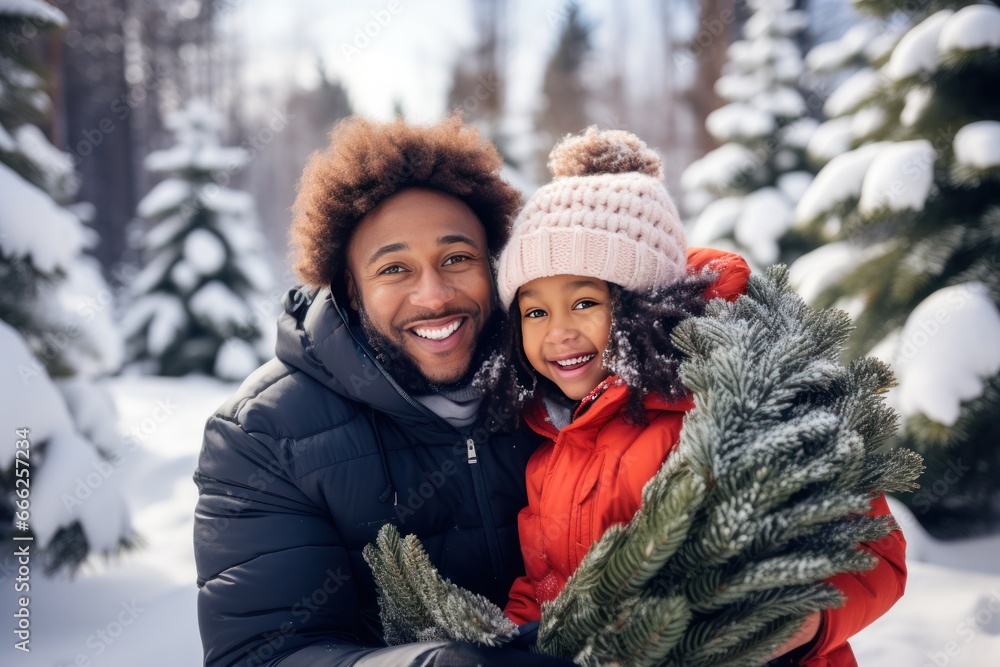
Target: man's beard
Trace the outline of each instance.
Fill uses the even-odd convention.
[[[419,396],[461,389],[469,385],[476,374],[486,361],[500,346],[500,335],[504,318],[495,294],[491,304],[491,313],[477,337],[469,365],[462,375],[449,382],[440,382],[432,380],[425,375],[411,355],[401,346],[377,329],[369,317],[363,303],[359,303],[359,318],[362,329],[369,344],[375,353],[377,359],[404,391],[413,396]]]

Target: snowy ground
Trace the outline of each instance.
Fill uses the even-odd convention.
[[[124,433],[136,428],[143,446],[130,452],[113,474],[126,476],[123,486],[129,499],[134,524],[147,542],[144,549],[117,562],[93,560],[74,582],[43,580],[38,573],[31,577],[31,654],[14,650],[11,630],[3,630],[4,641],[0,649],[0,665],[7,667],[85,667],[192,666],[201,664],[201,647],[197,630],[195,572],[192,537],[192,516],[198,493],[192,479],[206,419],[238,386],[200,378],[190,380],[122,378],[108,383],[117,404]],[[16,599],[10,584],[4,582],[0,605],[0,616],[10,624]],[[12,581],[13,571],[8,560],[0,578]]]
[[[4,667],[82,667],[193,666],[201,663],[195,606],[196,589],[191,533],[192,515],[197,493],[191,477],[195,466],[205,420],[237,386],[200,379],[182,380],[127,378],[108,383],[121,413],[121,429],[143,428],[143,446],[131,453],[114,474],[125,476],[135,524],[147,540],[147,548],[116,563],[94,562],[73,582],[44,580],[34,573],[31,580],[31,654],[14,650],[11,630],[3,631],[0,662]],[[945,545],[928,538],[904,511],[894,508],[910,543],[907,594],[891,611],[852,640],[861,666],[926,667],[984,667],[1000,664],[1000,537]],[[12,558],[0,559],[0,615],[13,629],[12,616],[15,605]]]

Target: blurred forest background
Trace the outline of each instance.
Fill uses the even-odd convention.
[[[705,117],[724,102],[715,90],[729,43],[739,36],[752,11],[744,3],[684,0],[574,3],[569,1],[481,0],[420,3],[373,1],[345,3],[302,2],[281,3],[258,0],[77,0],[51,3],[64,11],[69,23],[26,44],[48,76],[53,105],[41,126],[55,145],[73,154],[82,184],[76,198],[94,205],[92,225],[101,238],[93,253],[109,271],[120,262],[137,261],[130,241],[145,228],[136,218],[136,205],[158,179],[142,168],[145,155],[172,143],[164,118],[190,99],[201,98],[225,118],[222,144],[248,147],[257,154],[232,180],[236,187],[253,192],[275,267],[280,270],[295,184],[309,153],[323,147],[332,124],[353,112],[385,120],[398,113],[415,122],[430,122],[457,108],[500,146],[521,186],[529,191],[547,179],[544,164],[549,149],[559,137],[592,124],[629,129],[664,155],[669,189],[678,193],[682,169],[719,143],[705,128]],[[843,0],[800,2],[811,21],[793,39],[801,52],[843,33],[855,17]],[[821,117],[821,100],[816,98],[806,115]]]
[[[236,383],[273,354],[274,321],[284,292],[296,282],[287,265],[287,233],[297,180],[310,153],[325,146],[332,124],[351,114],[431,123],[457,109],[499,147],[508,178],[528,195],[547,180],[546,156],[559,137],[591,126],[632,130],[663,155],[668,187],[683,210],[690,242],[742,252],[756,270],[775,262],[789,263],[796,288],[813,306],[845,308],[856,323],[844,360],[875,354],[892,364],[900,384],[887,395],[902,417],[897,443],[915,448],[928,458],[923,489],[903,498],[933,535],[946,539],[997,532],[1000,518],[1000,8],[964,0],[630,0],[481,0],[324,2],[320,0],[0,0],[0,341],[11,388],[4,395],[4,427],[36,418],[41,452],[33,527],[53,570],[79,565],[91,553],[131,546],[129,513],[115,482],[100,483],[87,503],[67,503],[60,490],[79,483],[82,471],[106,469],[126,444],[101,379],[125,376],[209,376]],[[5,449],[0,462],[5,489],[13,490],[14,460]],[[13,493],[3,494],[0,514],[14,514]]]

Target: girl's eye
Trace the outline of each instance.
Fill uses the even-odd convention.
[[[573,310],[590,308],[599,304],[595,301],[586,299],[581,301],[574,305]]]
[[[382,275],[388,275],[395,274],[402,271],[402,267],[398,266],[391,266],[384,269],[379,273]]]
[[[448,258],[445,260],[444,265],[448,265],[450,264],[463,262],[472,259],[466,255],[457,255]]]
[[[545,311],[535,308],[537,309],[532,309],[526,312],[523,317],[528,318],[537,318],[542,317],[546,314]]]

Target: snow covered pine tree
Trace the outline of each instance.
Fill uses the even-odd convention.
[[[890,363],[900,385],[887,395],[887,402],[901,414],[901,428],[894,444],[910,447],[925,457],[928,470],[921,491],[903,498],[926,528],[938,537],[954,537],[998,529],[1000,521],[1000,269],[1000,86],[1000,7],[954,0],[909,4],[892,0],[857,0],[859,10],[896,20],[905,15],[913,24],[889,49],[870,54],[871,63],[846,80],[829,98],[839,116],[827,122],[818,132],[835,123],[848,129],[850,150],[835,157],[820,171],[796,209],[797,224],[831,241],[795,262],[790,269],[792,283],[813,306],[841,306],[854,315],[856,329],[848,348],[850,356],[874,355]],[[823,51],[830,60],[839,48],[843,57],[852,44],[842,42]]]
[[[95,231],[84,224],[88,205],[72,206],[80,183],[71,156],[53,146],[40,128],[52,110],[44,69],[35,60],[32,42],[67,24],[64,12],[41,0],[0,0],[0,167],[0,376],[8,380],[0,390],[0,427],[7,435],[16,433],[21,445],[0,450],[0,544],[9,541],[16,527],[20,537],[32,534],[34,560],[46,573],[75,572],[91,553],[116,554],[137,545],[118,477],[111,477],[113,454],[121,442],[115,407],[108,391],[92,380],[119,369],[123,346],[106,303],[111,292],[95,259],[84,252],[98,240]]]
[[[580,665],[759,666],[813,612],[843,603],[842,594],[824,580],[839,573],[871,569],[874,557],[856,546],[886,535],[894,527],[890,518],[868,516],[869,502],[878,492],[910,490],[922,468],[919,456],[907,450],[875,451],[895,430],[895,415],[880,397],[894,381],[890,369],[877,359],[862,359],[846,367],[837,360],[851,329],[847,315],[837,309],[813,311],[787,285],[787,270],[779,265],[750,276],[746,294],[734,302],[714,299],[702,317],[688,319],[676,327],[672,338],[686,356],[679,373],[694,394],[696,407],[686,415],[678,447],[643,490],[641,508],[628,524],[612,526],[592,547],[557,599],[543,605],[538,650],[575,660]],[[437,639],[504,642],[514,630],[496,607],[440,578],[414,536],[401,540],[391,523],[364,552],[378,585],[386,640]]]
[[[687,212],[697,216],[687,235],[690,246],[708,246],[740,252],[755,267],[790,261],[802,253],[801,241],[786,235],[793,222],[794,207],[813,177],[805,159],[805,147],[818,122],[806,116],[808,110],[798,83],[803,70],[802,55],[794,38],[807,26],[807,15],[791,0],[747,0],[752,14],[745,24],[743,38],[728,46],[727,61],[715,88],[729,103],[707,115],[705,126],[709,133],[723,144],[689,166],[681,178]]]
[[[179,143],[174,147],[149,154],[145,162],[148,171],[170,175],[154,187],[138,205],[138,215],[158,222],[143,239],[143,249],[148,263],[132,285],[133,300],[122,323],[129,341],[129,360],[144,372],[174,376],[197,372],[232,380],[243,379],[274,352],[263,344],[263,332],[251,304],[273,285],[272,272],[263,257],[263,238],[258,229],[251,196],[225,187],[231,170],[241,169],[250,158],[245,149],[219,146],[220,116],[201,100],[192,100],[186,107],[171,114],[166,121]]]

